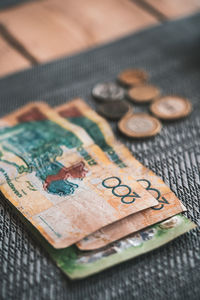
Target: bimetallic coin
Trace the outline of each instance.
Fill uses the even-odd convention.
[[[118,80],[123,84],[127,86],[132,86],[141,84],[147,81],[148,77],[147,73],[145,71],[137,69],[129,69],[122,71],[118,76]]]
[[[151,112],[156,116],[161,119],[169,120],[178,119],[186,116],[190,113],[192,109],[192,105],[191,104],[187,99],[177,96],[165,96],[161,98],[152,103],[151,107],[150,108]]]
[[[99,105],[98,106],[98,113],[107,118],[113,120],[118,120],[120,119],[131,110],[131,109],[128,103],[124,101],[117,101],[113,102],[110,102],[102,103]]]
[[[157,98],[160,94],[160,89],[152,85],[141,85],[131,88],[128,92],[128,97],[132,100],[136,102],[141,102],[139,103],[147,102],[151,101]]]
[[[99,100],[106,101],[110,101],[123,100],[125,96],[125,94],[124,89],[120,87],[114,83],[110,82],[106,83],[100,83],[94,86],[92,93],[93,97]]]
[[[155,135],[160,132],[161,128],[161,124],[158,119],[155,118],[147,114],[142,113],[138,113],[136,114],[128,114],[123,118],[119,121],[118,126],[121,132],[130,137],[139,138],[150,137]]]

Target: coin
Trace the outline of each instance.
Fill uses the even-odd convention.
[[[147,102],[151,101],[156,98],[160,95],[160,90],[156,87],[152,85],[142,85],[131,88],[128,92],[128,97],[132,100],[138,102]]]
[[[127,86],[129,86],[138,85],[143,83],[147,81],[148,77],[147,73],[145,71],[137,69],[129,69],[122,71],[118,76],[118,80],[123,84]]]
[[[93,97],[99,100],[105,101],[107,100],[114,101],[119,100],[123,100],[125,95],[124,89],[120,87],[114,83],[110,82],[106,82],[108,83],[100,83],[94,86],[92,93]]]
[[[161,124],[159,120],[147,114],[143,113],[138,113],[136,114],[128,114],[123,118],[119,121],[118,126],[121,132],[130,137],[139,138],[150,137],[156,135],[161,129]]]
[[[165,96],[161,98],[152,103],[151,107],[150,108],[151,112],[156,116],[161,119],[170,120],[181,118],[186,116],[191,112],[192,108],[192,106],[190,102],[186,99],[178,96]]]
[[[103,103],[98,106],[98,112],[103,116],[109,119],[114,120],[118,120],[122,118],[125,114],[129,112],[131,108],[130,107],[128,103],[124,101],[117,101],[113,102],[109,102]]]

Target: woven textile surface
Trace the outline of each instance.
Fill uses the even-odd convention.
[[[166,23],[85,52],[6,77],[0,80],[0,117],[5,114],[33,100],[44,100],[53,106],[61,104],[75,97],[83,97],[91,106],[96,107],[91,95],[91,89],[95,83],[115,79],[120,70],[130,67],[142,68],[148,71],[150,75],[150,82],[159,86],[164,94],[177,94],[189,98],[193,104],[193,112],[188,118],[170,123],[164,122],[162,132],[153,139],[135,141],[126,139],[118,132],[116,123],[111,124],[118,139],[129,147],[138,160],[162,177],[165,181],[186,206],[188,210],[186,215],[200,226],[200,51],[200,15],[196,14],[188,18]],[[54,300],[71,299],[163,299],[200,299],[200,234],[198,228],[189,233],[154,251],[109,269],[86,279],[72,282],[68,280],[50,259],[45,251],[22,223],[14,210],[9,207],[5,198],[1,195],[0,202],[0,299],[50,299]],[[148,106],[135,106],[135,111],[148,111]]]
[[[9,7],[12,6],[24,3],[31,1],[34,1],[32,0],[0,0],[0,9],[4,9]]]

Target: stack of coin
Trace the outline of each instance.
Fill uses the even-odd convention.
[[[125,91],[123,88],[112,82],[107,82],[105,83],[100,83],[94,86],[92,93],[93,97],[99,102],[101,102],[98,106],[98,112],[105,117],[112,120],[118,120],[122,118],[130,109],[130,105],[125,101]]]
[[[105,117],[112,120],[120,120],[118,124],[120,131],[128,137],[141,138],[154,136],[160,132],[162,125],[158,119],[167,120],[173,120],[185,117],[190,113],[192,108],[191,104],[187,99],[177,96],[161,96],[161,92],[159,88],[153,85],[147,84],[148,74],[144,70],[136,69],[128,69],[121,72],[117,77],[117,81],[120,85],[112,82],[100,83],[95,86],[92,91],[92,94],[95,99],[101,102],[98,106],[98,112]],[[151,103],[150,110],[155,117],[143,113],[139,114],[133,113],[133,110],[126,100],[126,96],[131,102],[140,103]]]

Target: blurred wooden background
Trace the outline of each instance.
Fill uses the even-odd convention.
[[[73,0],[38,0],[6,9],[0,11],[0,77],[25,68],[57,58],[78,52],[87,48],[93,46],[103,43],[154,24],[163,22],[169,19],[181,17],[200,10],[200,0],[81,0],[77,1]]]

